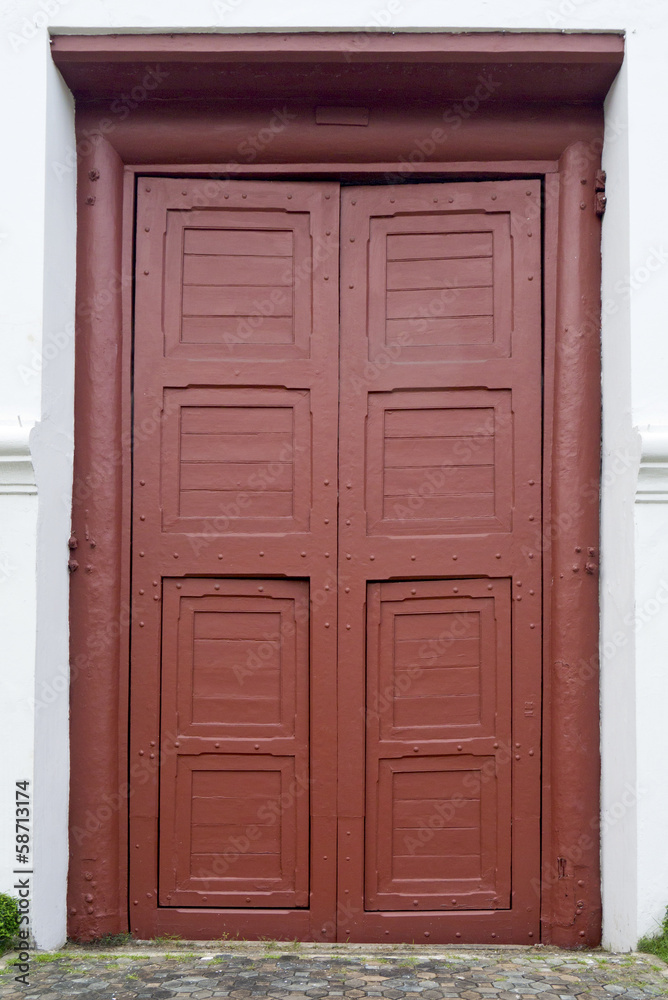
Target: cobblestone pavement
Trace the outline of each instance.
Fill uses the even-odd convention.
[[[417,949],[399,954],[389,949],[359,951],[347,946],[308,953],[305,946],[268,945],[240,954],[223,945],[219,950],[207,945],[193,952],[181,944],[171,954],[122,950],[106,952],[68,948],[56,955],[33,955],[27,985],[15,982],[16,968],[8,963],[0,972],[0,999],[51,1000],[79,997],[89,1000],[164,1000],[175,998],[199,1000],[222,997],[296,1000],[325,997],[430,1000],[457,998],[464,1000],[570,1000],[668,998],[668,968],[652,956],[614,955],[603,952],[563,952],[546,948]]]

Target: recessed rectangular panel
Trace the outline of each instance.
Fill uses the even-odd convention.
[[[162,905],[259,906],[306,906],[308,901],[309,771],[309,591],[307,581],[294,580],[202,578],[172,578],[163,581],[161,719],[163,746],[167,747],[160,772],[160,897]]]
[[[377,719],[380,740],[413,739],[509,738],[511,655],[510,633],[511,623],[509,580],[456,579],[370,585],[368,594],[367,709]]]
[[[507,764],[501,764],[492,756],[460,755],[456,757],[435,756],[418,759],[380,759],[376,780],[369,791],[366,842],[367,870],[366,909],[454,909],[503,908],[509,905],[510,867],[510,772]]]
[[[228,209],[208,210],[192,208],[188,213],[168,212],[165,262],[166,274],[164,307],[166,355],[190,358],[279,360],[309,356],[312,319],[312,267],[307,266],[311,253],[309,213]]]
[[[208,535],[216,534],[304,530],[309,524],[311,450],[308,393],[272,388],[247,389],[173,389],[167,393],[162,445],[164,457],[162,467],[163,520],[166,530],[200,531]]]
[[[173,784],[161,798],[160,874],[161,878],[160,900],[162,905],[257,906],[306,906],[308,902],[308,782],[304,774],[297,771],[295,757],[205,753],[191,756],[180,754],[173,769],[169,769]]]
[[[368,265],[370,286],[369,305],[369,358],[380,360],[389,355],[395,363],[477,360],[510,355],[512,326],[512,262],[509,215],[479,215],[473,212],[458,212],[456,216],[435,210],[432,214],[412,213],[393,218],[371,217]]]
[[[259,736],[295,736],[298,699],[303,702],[308,685],[307,643],[308,587],[301,581],[262,581],[255,584],[248,581],[217,580],[178,586],[175,581],[165,581],[163,625],[163,708],[167,713],[176,712],[180,734],[232,738]]]
[[[506,579],[422,580],[369,584],[367,595],[367,725],[365,859],[367,909],[447,909],[508,906],[510,870],[509,863],[512,828],[510,812],[511,713],[510,582]]]
[[[511,521],[512,453],[512,420],[509,391],[444,389],[413,392],[369,393],[367,431],[367,507],[369,531],[375,534],[445,534],[508,530]]]

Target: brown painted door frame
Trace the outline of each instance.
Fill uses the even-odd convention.
[[[546,619],[544,687],[549,713],[543,721],[543,867],[535,898],[541,897],[541,940],[564,945],[596,944],[601,938],[598,863],[598,753],[597,608],[598,482],[600,449],[599,272],[600,223],[596,213],[595,191],[602,136],[600,110],[586,118],[578,108],[571,120],[567,108],[559,121],[548,111],[537,130],[533,124],[514,138],[512,163],[494,112],[456,137],[455,159],[420,163],[409,174],[444,180],[449,176],[542,178],[545,228],[544,287],[545,348],[544,457],[543,523],[527,556],[543,551]],[[127,635],[136,610],[128,586],[129,443],[132,243],[135,177],[154,174],[225,175],[209,155],[210,130],[166,134],[148,106],[138,133],[133,122],[106,127],[98,109],[79,110],[79,233],[77,299],[76,434],[73,530],[76,568],[72,576],[72,794],[71,798],[70,933],[88,939],[132,927],[133,899],[126,911],[128,774],[140,782],[160,765],[156,759],[127,760]],[[385,131],[380,162],[360,161],[359,147],[346,159],[346,140],[339,145],[344,166],[326,165],[307,134],[298,155],[278,138],[272,149],[272,164],[259,162],[244,169],[245,176],[382,176],[405,169],[406,133]],[[136,166],[141,145],[163,160]],[[610,63],[619,66],[621,48],[609,43]],[[86,39],[61,45],[64,52],[77,44],[96,50]]]

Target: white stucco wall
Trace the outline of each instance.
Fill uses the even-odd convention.
[[[48,32],[306,29],[410,30],[435,29],[626,30],[627,61],[607,100],[604,164],[608,172],[608,206],[603,229],[603,394],[604,418],[602,529],[602,848],[605,945],[626,950],[658,923],[668,902],[668,794],[664,774],[668,750],[668,672],[664,650],[668,648],[668,492],[661,474],[668,450],[668,347],[664,333],[668,255],[668,206],[661,193],[668,137],[660,119],[666,96],[664,68],[668,39],[668,7],[663,0],[472,0],[322,0],[189,0],[4,0],[0,5],[0,83],[7,129],[14,138],[0,164],[2,207],[0,211],[0,425],[38,422],[31,438],[39,497],[0,492],[0,578],[4,660],[0,714],[3,768],[0,777],[0,845],[11,844],[13,783],[34,768],[36,809],[34,928],[40,946],[56,946],[64,939],[67,849],[67,703],[63,682],[67,667],[67,540],[69,532],[68,488],[71,481],[74,266],[74,171],[56,176],[53,161],[64,162],[73,145],[73,105],[48,56]],[[10,888],[13,857],[0,850],[0,889]],[[643,486],[636,500],[639,465]]]

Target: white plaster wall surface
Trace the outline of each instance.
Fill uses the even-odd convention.
[[[603,861],[604,941],[610,947],[629,948],[662,917],[668,898],[668,797],[663,776],[668,728],[663,720],[667,672],[662,651],[668,647],[668,613],[656,594],[666,567],[667,510],[663,493],[652,507],[634,504],[641,441],[635,426],[668,427],[667,362],[664,326],[668,239],[668,206],[661,194],[668,138],[656,115],[666,102],[665,52],[668,47],[668,5],[662,0],[470,0],[463,6],[456,0],[283,0],[159,0],[1,0],[0,79],[12,154],[0,160],[1,190],[6,193],[0,217],[0,269],[7,286],[1,295],[0,388],[0,421],[20,413],[39,422],[34,436],[40,494],[39,535],[24,511],[0,495],[2,521],[39,538],[36,579],[26,552],[12,582],[14,651],[27,684],[54,683],[64,667],[67,642],[66,592],[67,486],[71,457],[72,341],[47,360],[47,345],[73,321],[73,170],[57,177],[53,166],[73,147],[72,103],[48,61],[47,32],[327,30],[457,30],[626,31],[627,62],[607,101],[605,162],[610,200],[603,231],[603,342],[602,651]],[[62,696],[40,713],[36,742],[23,688],[3,670],[3,701],[9,720],[8,736],[28,754],[35,743],[35,779],[42,788],[35,925],[40,943],[55,943],[64,937],[65,915],[67,722],[66,703]],[[0,843],[7,843],[8,823],[4,797],[0,814]],[[652,597],[660,605],[648,622],[641,620]]]

